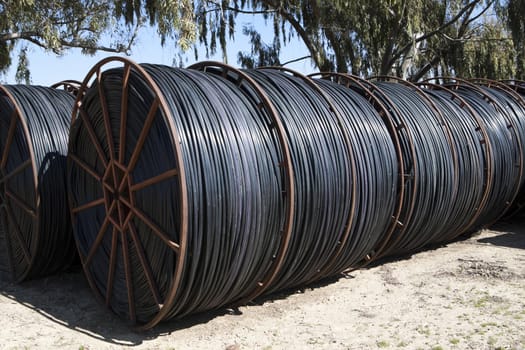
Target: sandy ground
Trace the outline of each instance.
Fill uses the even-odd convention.
[[[113,349],[130,347],[143,349],[367,349],[525,349],[525,219],[518,222],[502,224],[490,231],[486,230],[473,237],[397,260],[353,272],[346,276],[298,291],[279,294],[236,310],[224,310],[191,317],[182,321],[164,324],[146,333],[136,333],[130,327],[96,303],[80,272],[68,273],[19,285],[0,281],[0,349]]]

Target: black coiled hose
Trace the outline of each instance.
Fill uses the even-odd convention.
[[[455,173],[455,151],[450,141],[448,128],[437,111],[415,88],[399,83],[376,81],[375,85],[383,94],[376,94],[386,105],[393,103],[390,109],[402,114],[395,117],[401,121],[400,123],[412,136],[415,152],[415,158],[412,166],[406,167],[413,170],[415,180],[413,184],[416,188],[414,192],[414,205],[412,215],[409,221],[405,223],[405,229],[399,237],[389,245],[385,253],[388,255],[404,253],[418,249],[427,244],[438,241],[447,231],[448,219],[451,213],[451,208],[450,204],[453,200],[456,192]],[[385,94],[389,99],[383,98]]]
[[[517,195],[512,207],[508,213],[509,216],[514,215],[525,216],[525,189],[523,186]],[[504,81],[505,85],[510,89],[516,92],[515,96],[521,106],[525,106],[525,82],[521,81]]]
[[[474,85],[465,83],[449,83],[444,85],[454,91],[464,99],[475,111],[478,116],[483,128],[486,132],[490,144],[493,168],[492,176],[488,179],[489,193],[487,201],[477,220],[473,225],[474,230],[492,224],[496,221],[508,210],[520,187],[523,175],[523,152],[515,119],[493,96],[483,89]]]
[[[509,125],[516,130],[516,138],[515,143],[521,150],[522,158],[525,153],[525,100],[520,94],[503,84],[488,80],[478,79],[475,83],[480,86],[482,90],[490,96],[500,105],[502,110],[508,117]],[[504,215],[511,216],[522,207],[525,200],[525,188],[524,183],[525,177],[523,173],[517,178],[519,189],[516,193],[511,205]],[[521,172],[525,171],[522,167]]]
[[[392,217],[396,216],[399,194],[398,181],[399,167],[396,147],[387,127],[378,113],[365,98],[350,88],[322,79],[315,79],[316,83],[330,96],[343,119],[352,143],[356,169],[356,204],[354,213],[355,217],[351,235],[341,254],[337,256],[330,270],[325,271],[326,275],[331,275],[358,266],[358,262],[372,256],[374,251],[378,245],[390,232],[393,222]]]
[[[74,97],[68,93],[47,87],[16,85],[5,85],[0,87],[0,223],[0,257],[1,269],[17,281],[43,276],[65,269],[75,262],[76,252],[71,229],[66,187],[66,161],[68,132]]]
[[[295,76],[278,70],[262,69],[246,71],[264,90],[280,114],[288,138],[295,177],[296,193],[294,224],[289,249],[284,261],[283,266],[269,290],[272,291],[297,286],[319,278],[320,271],[327,267],[337,250],[346,231],[352,228],[354,193],[354,161],[348,137],[348,130],[341,125],[340,117],[332,107],[332,101],[322,94],[308,78]]]
[[[426,85],[424,90],[430,97],[441,111],[450,129],[457,154],[457,164],[456,181],[458,182],[457,189],[454,199],[450,204],[451,208],[451,214],[447,220],[448,225],[444,233],[439,239],[443,241],[448,241],[463,233],[473,230],[473,226],[486,202],[488,191],[488,179],[492,174],[491,151],[490,146],[486,141],[488,136],[473,109],[458,95],[451,91],[436,85]]]
[[[282,150],[266,117],[239,88],[225,78],[195,71],[152,65],[138,66],[126,63],[124,69],[111,69],[97,76],[97,80],[86,92],[71,131],[69,177],[74,218],[74,227],[84,268],[90,282],[106,303],[118,314],[139,322],[154,324],[161,320],[218,307],[245,297],[268,272],[281,243],[281,229],[285,220],[285,197],[282,192],[284,187],[280,161]]]
[[[504,213],[523,183],[523,111],[518,98],[507,91],[467,84],[415,85],[405,82],[365,81],[349,76],[337,76],[346,82],[317,80],[283,69],[238,70],[221,64],[203,63],[186,70],[156,65],[137,65],[119,57],[102,60],[92,69],[78,91],[70,134],[68,176],[74,232],[87,279],[102,301],[120,315],[149,328],[164,320],[250,300],[261,294],[303,285],[365,264],[381,257],[415,251],[430,243],[446,241],[490,223]]]

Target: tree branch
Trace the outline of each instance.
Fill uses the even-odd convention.
[[[260,14],[264,14],[275,13],[279,11],[277,9],[271,10],[264,10],[256,11],[254,10],[250,11],[242,10],[242,9],[229,6],[223,6],[223,5],[211,0],[206,0],[207,3],[216,6],[216,7],[217,8],[205,11],[204,10],[204,14],[220,10],[226,10],[242,14],[253,14],[251,15]]]
[[[463,23],[466,25],[468,25],[479,18],[494,4],[495,0],[493,0],[488,3],[487,3],[486,7],[475,16],[471,18],[469,18]]]
[[[451,19],[436,29],[420,36],[414,40],[415,43],[420,42],[429,38],[441,32],[448,27],[456,22],[470,9],[475,7],[481,0],[474,0],[469,3],[463,8]],[[414,42],[410,42],[405,45],[401,48],[394,54],[393,54],[391,59],[389,62],[390,67],[395,61],[409,50],[413,43]],[[487,5],[490,6],[494,1],[494,0]]]
[[[60,37],[59,42],[62,47],[73,48],[77,48],[95,51],[102,51],[114,53],[121,53],[123,52],[128,53],[136,38],[139,26],[137,25],[135,28],[134,32],[129,41],[124,45],[119,45],[116,47],[111,47],[100,45],[91,45],[81,40],[76,39],[68,40]],[[5,33],[0,34],[0,42],[6,41],[25,40],[46,50],[52,49],[56,53],[60,52],[56,49],[50,48],[46,43],[40,40],[42,37],[38,32],[31,31],[27,32]]]
[[[348,71],[346,63],[345,57],[341,49],[341,41],[336,39],[336,37],[335,33],[331,30],[325,29],[325,35],[330,43],[334,52],[336,61],[336,69],[338,72],[347,73]]]
[[[441,57],[439,56],[434,56],[434,57],[431,61],[426,63],[416,74],[411,77],[410,76],[410,81],[416,82],[420,80],[424,75],[428,73],[428,71],[440,61]]]
[[[25,32],[5,33],[1,33],[0,36],[0,41],[7,41],[21,39],[25,39],[29,37],[39,36],[38,32],[30,31],[29,32]]]
[[[60,42],[62,46],[69,48],[78,48],[93,51],[101,51],[115,53],[128,53],[129,49],[131,45],[112,47],[93,45],[87,44],[79,40],[72,40],[70,41],[62,39]]]
[[[281,66],[285,66],[292,63],[298,62],[302,60],[308,59],[310,58],[311,60],[312,56],[310,55],[306,55],[308,56],[305,56],[290,60],[285,62],[279,65]]]
[[[453,38],[443,33],[439,34],[442,35],[447,41],[454,42],[474,42],[495,41],[512,41],[512,38],[510,37],[488,38],[474,38],[470,37],[460,38]]]
[[[383,53],[383,57],[381,61],[380,71],[380,75],[388,75],[390,68],[394,62],[392,58],[389,61],[389,57],[393,56],[394,47],[395,41],[393,40],[389,40],[385,49],[385,52]],[[403,18],[406,7],[406,1],[403,1],[402,10],[399,14],[399,20],[395,21],[396,25],[392,27],[389,33],[389,38],[397,37],[402,27]]]
[[[326,61],[326,56],[324,53],[324,48],[320,45],[316,46],[314,44],[306,31],[298,21],[291,14],[286,11],[281,7],[269,1],[264,1],[268,6],[276,9],[277,13],[283,17],[296,31],[303,41],[308,50],[311,54],[312,58],[319,69],[323,70],[324,66],[324,62],[321,62],[321,55],[325,56],[323,61]]]

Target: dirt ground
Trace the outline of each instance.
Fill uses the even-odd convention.
[[[222,310],[164,324],[146,333],[136,333],[125,323],[97,304],[80,272],[65,274],[17,285],[0,280],[0,349],[117,349],[129,347],[140,349],[295,349],[525,349],[525,220],[515,220],[469,238],[400,259],[353,272],[346,276],[298,291],[279,294],[237,310]]]

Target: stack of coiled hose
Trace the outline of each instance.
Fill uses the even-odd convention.
[[[509,211],[509,216],[517,215],[521,216],[525,216],[525,187],[522,186],[513,204],[513,208]],[[519,101],[523,102],[525,99],[525,81],[508,80],[500,82],[510,89],[516,92]]]
[[[218,63],[204,62],[185,69],[150,64],[138,65],[121,58],[110,58],[95,65],[79,88],[69,138],[68,169],[69,197],[75,237],[86,276],[99,299],[120,316],[148,328],[164,320],[230,305],[240,305],[263,294],[297,287],[365,265],[382,257],[417,251],[428,244],[443,242],[486,226],[505,214],[523,186],[525,102],[516,89],[475,81],[448,80],[440,85],[427,82],[416,85],[389,78],[378,78],[368,81],[347,75],[323,74],[310,78],[282,68],[240,70]]]
[[[524,134],[520,132],[522,122],[518,121],[515,114],[501,101],[494,97],[495,90],[488,91],[485,88],[465,82],[446,83],[449,88],[459,95],[472,107],[479,117],[480,127],[486,131],[487,139],[482,140],[483,143],[487,142],[491,150],[490,155],[493,170],[490,174],[487,187],[488,197],[474,225],[474,229],[496,222],[509,209],[523,182],[523,158],[524,154],[523,149]]]
[[[2,85],[0,89],[0,266],[3,274],[16,281],[43,276],[68,268],[75,262],[76,250],[71,228],[66,186],[66,162],[68,134],[74,98],[71,94],[48,87],[16,85]]]

